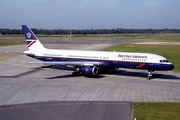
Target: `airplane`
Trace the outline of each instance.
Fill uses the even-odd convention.
[[[154,78],[153,76],[153,72],[156,71],[163,71],[170,70],[174,69],[174,65],[170,62],[164,57],[156,54],[148,53],[123,52],[119,52],[91,51],[74,50],[52,49],[48,49],[44,47],[36,36],[29,27],[28,25],[22,25],[22,29],[27,43],[28,49],[29,50],[22,52],[24,53],[28,56],[39,60],[41,61],[36,62],[27,62],[27,63],[57,65],[62,65],[73,66],[75,69],[73,73],[71,74],[76,75],[81,75],[90,77],[97,76],[99,72],[99,69],[113,69],[124,68],[137,69],[148,70],[147,79],[150,80]]]

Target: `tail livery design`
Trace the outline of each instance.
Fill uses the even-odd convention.
[[[25,36],[29,51],[30,50],[40,50],[45,49],[38,39],[27,25],[22,25],[22,29],[24,33],[24,37]]]

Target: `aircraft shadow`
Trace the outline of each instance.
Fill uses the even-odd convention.
[[[54,79],[67,78],[81,77],[83,75],[75,75],[77,76],[70,74],[72,75],[68,74],[70,75],[64,75],[51,77],[45,78],[50,80]],[[84,77],[88,78],[92,78],[93,80],[93,78],[96,79],[102,78],[106,76],[99,75],[97,76],[92,77],[86,76]]]
[[[124,76],[132,76],[133,78],[133,76],[137,77],[141,77],[146,78],[147,76],[147,71],[144,72],[140,71],[142,72],[136,71],[138,72],[127,70],[129,69],[125,70],[118,70],[108,69],[106,70],[102,70],[101,69],[100,74],[110,74],[119,76],[123,75]],[[157,79],[155,78],[164,79],[174,79],[172,80],[176,79],[180,79],[180,77],[175,76],[173,75],[169,75],[165,73],[159,74],[161,73],[155,73],[157,72],[153,73],[154,78]]]
[[[24,72],[16,75],[10,76],[0,76],[0,78],[19,78],[30,74],[35,73],[41,70],[41,67],[36,67],[38,68],[30,68],[30,71]]]
[[[92,78],[99,78],[106,77],[102,74],[107,74],[121,76],[123,75],[124,76],[138,77],[145,78],[147,77],[147,71],[141,72],[143,71],[133,71],[126,69],[128,70],[124,70],[118,69],[119,70],[111,69],[100,69],[99,71],[99,75]],[[169,74],[169,75],[165,73],[155,73],[157,72],[153,73],[154,78],[157,79],[155,78],[164,79],[170,79],[174,80],[176,79],[180,79],[180,77],[179,77],[172,75]],[[74,68],[72,67],[68,67],[65,65],[52,65],[50,66],[43,66],[43,68],[49,68],[53,69],[62,70],[74,71]],[[71,74],[67,75],[60,76],[50,77],[46,79],[51,79],[66,78],[74,77],[78,77],[80,76],[75,76]]]
[[[73,67],[68,67],[65,65],[51,65],[49,66],[42,66],[42,68],[48,68],[60,70],[65,70],[72,71],[73,73],[74,69]],[[78,75],[66,74],[68,75],[64,75],[51,77],[45,78],[48,79],[53,79],[66,78],[70,78],[73,77],[71,78],[76,77],[80,77],[84,75]],[[98,78],[102,78],[106,76],[100,75],[97,76],[92,76],[94,77],[86,76],[84,77],[89,78],[93,78],[97,79]]]

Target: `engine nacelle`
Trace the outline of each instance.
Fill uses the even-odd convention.
[[[79,69],[79,71],[82,75],[87,76],[94,76],[98,74],[98,68],[95,66],[80,66]]]

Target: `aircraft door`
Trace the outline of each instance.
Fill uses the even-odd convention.
[[[62,60],[65,60],[65,56],[63,54],[62,56]]]
[[[113,60],[113,63],[117,63],[117,57],[115,56]]]
[[[153,66],[155,64],[153,63],[149,63],[150,66]]]

